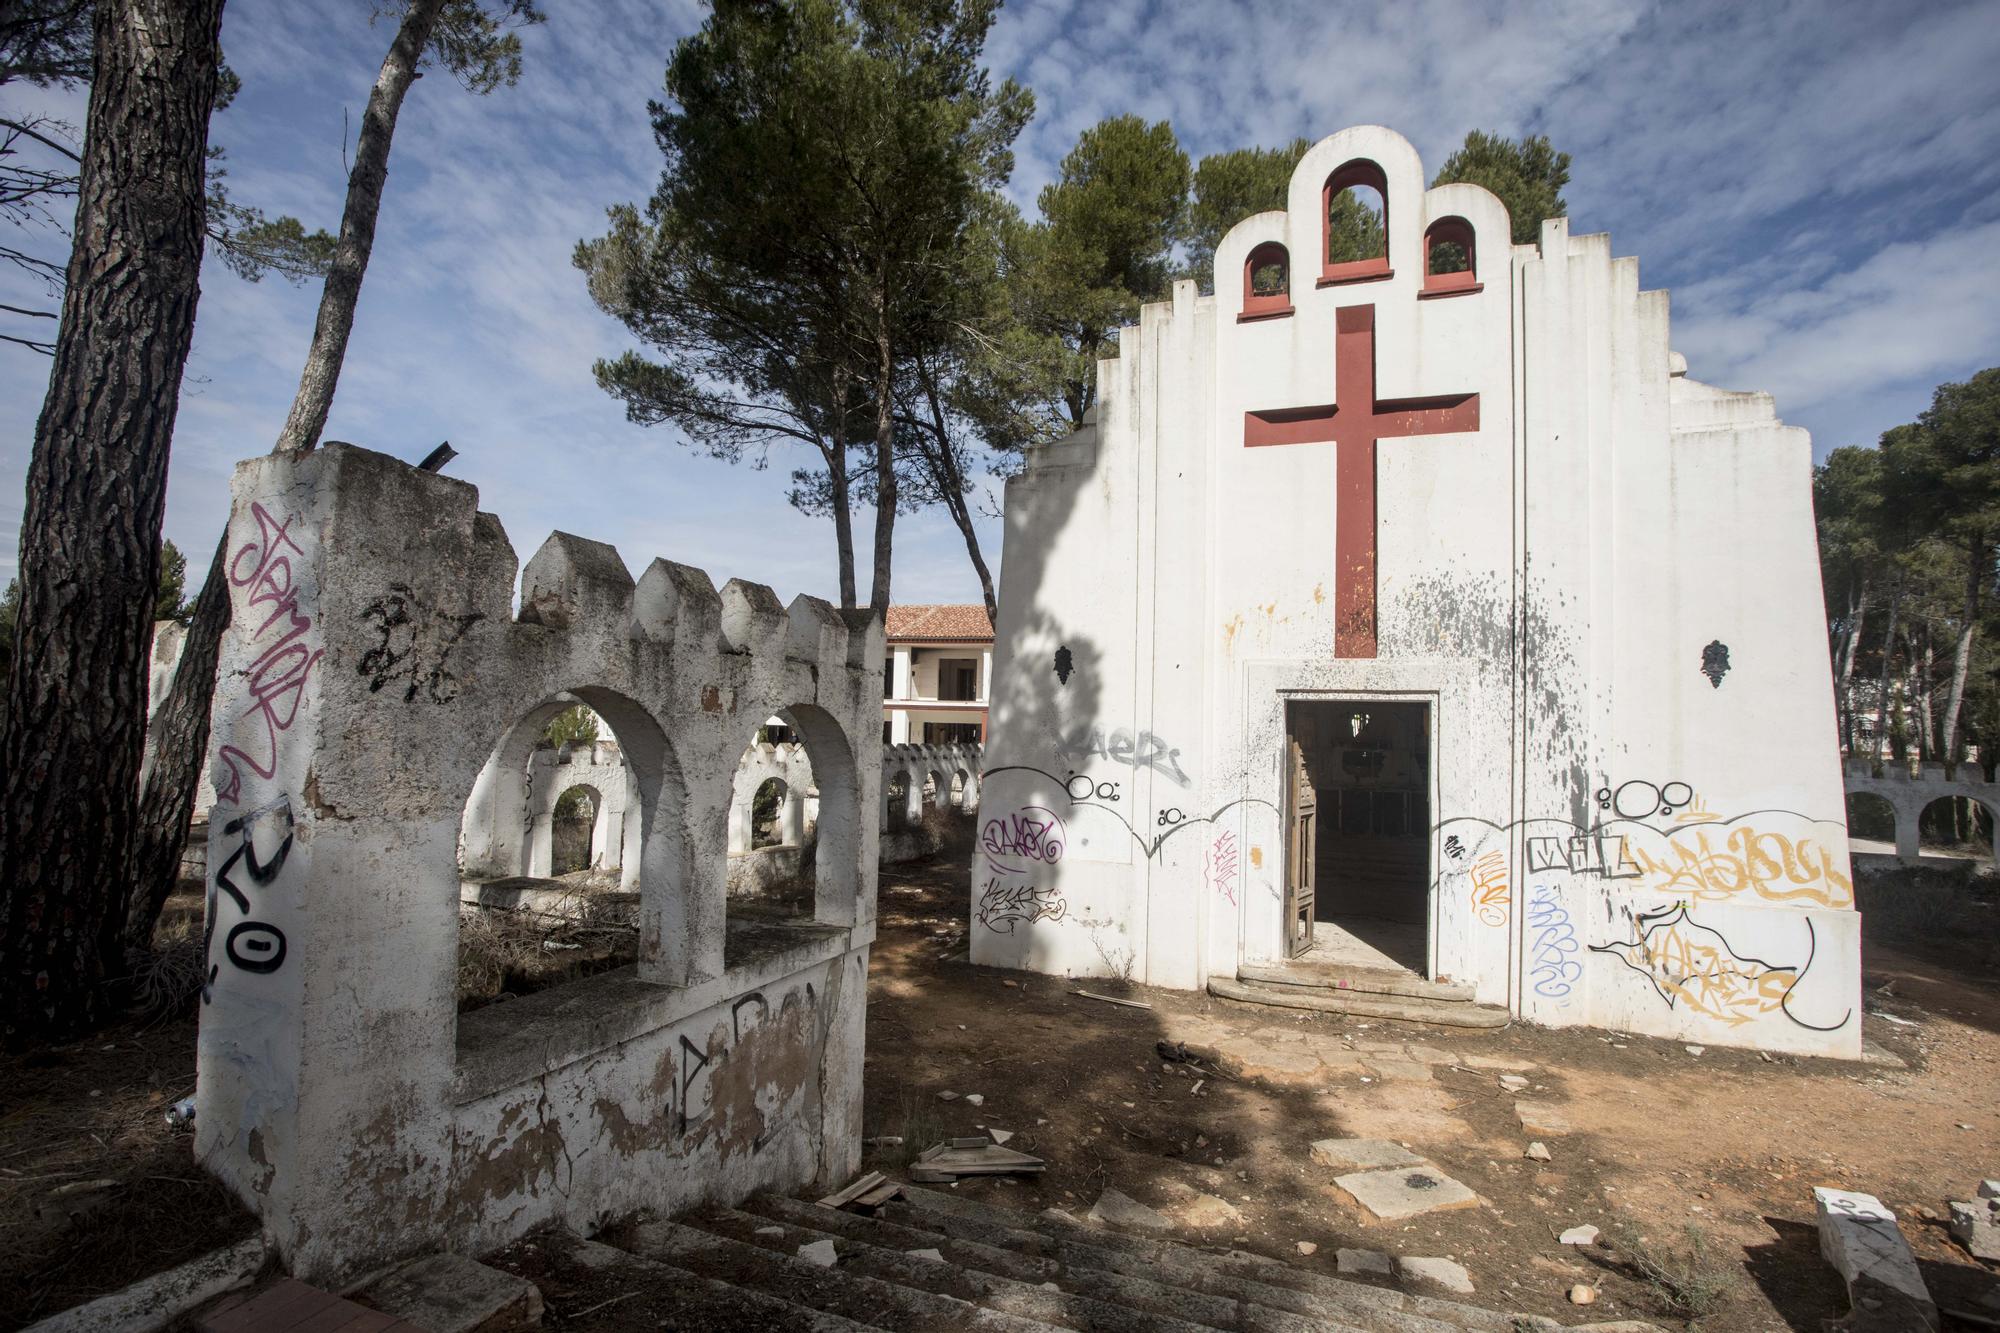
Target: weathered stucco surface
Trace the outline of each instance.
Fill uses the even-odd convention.
[[[1852,1055],[1860,1049],[1859,956],[1811,507],[1808,436],[1778,421],[1768,395],[1718,391],[1686,378],[1670,349],[1667,294],[1641,290],[1637,263],[1551,219],[1535,245],[1510,246],[1506,209],[1484,189],[1462,183],[1431,188],[1413,147],[1390,130],[1362,126],[1322,139],[1295,168],[1287,209],[1246,218],[1218,246],[1213,298],[1184,283],[1122,333],[1118,358],[1100,363],[1098,419],[1032,458],[1008,487],[995,687],[973,872],[972,957],[981,963],[1194,988],[1282,952],[1284,707],[1295,699],[1413,700],[1431,706],[1428,974],[1474,983],[1479,999],[1545,1024],[1590,1024],[1697,1040]],[[1335,394],[1341,316],[1372,308],[1374,397],[1385,402],[1478,394],[1478,410],[1444,432],[1383,438],[1374,471],[1376,655],[1336,656],[1337,445],[1250,446],[1248,415],[1333,403],[1336,413],[1376,410]],[[1354,160],[1378,163],[1386,183],[1388,264],[1367,280],[1318,281],[1324,184]],[[1462,219],[1476,239],[1476,282],[1426,291],[1424,233],[1445,219]],[[1288,313],[1246,312],[1242,275],[1252,250],[1274,242],[1292,256]]]
[[[348,445],[254,460],[238,467],[226,555],[235,608],[220,663],[210,766],[218,795],[210,826],[209,969],[199,1046],[197,1153],[262,1216],[290,1269],[310,1279],[344,1274],[430,1246],[479,1249],[552,1218],[585,1228],[640,1204],[658,1209],[847,1177],[858,1163],[865,963],[874,925],[880,730],[881,624],[802,596],[785,609],[766,587],[732,581],[717,592],[704,572],[656,559],[635,583],[613,548],[558,532],[527,562],[514,615],[515,551],[472,487]],[[455,1001],[462,831],[469,859],[497,801],[515,811],[543,725],[574,698],[589,704],[615,731],[632,784],[620,849],[639,896],[639,964],[459,1017]],[[813,750],[820,816],[812,921],[763,924],[725,957],[727,813],[745,737],[780,713]]]

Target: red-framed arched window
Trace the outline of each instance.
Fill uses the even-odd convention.
[[[1341,166],[1328,177],[1322,192],[1322,270],[1318,286],[1392,277],[1388,247],[1389,210],[1386,175],[1375,161],[1355,159]],[[1371,192],[1375,200],[1371,206],[1367,197]]]
[[[1420,296],[1426,297],[1475,292],[1482,289],[1476,271],[1476,237],[1472,225],[1462,217],[1453,216],[1437,220],[1425,232],[1425,279]]]
[[[1289,299],[1290,291],[1289,257],[1287,248],[1279,242],[1265,242],[1254,247],[1246,259],[1243,272],[1243,303],[1238,322],[1287,316],[1294,312]]]

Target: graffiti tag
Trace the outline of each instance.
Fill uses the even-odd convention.
[[[257,537],[237,548],[226,569],[232,587],[249,589],[246,607],[252,614],[237,619],[245,627],[253,625],[258,608],[268,608],[247,635],[254,644],[276,625],[278,633],[246,670],[251,719],[262,726],[263,735],[254,755],[232,743],[221,745],[216,758],[223,771],[216,784],[218,804],[233,805],[241,802],[245,768],[264,780],[276,775],[280,737],[295,723],[309,675],[324,653],[304,641],[313,628],[311,618],[299,612],[291,558],[304,552],[288,531],[295,518],[276,519],[259,503],[252,503],[252,515],[258,529]]]
[[[1100,728],[1084,727],[1058,748],[1058,756],[1069,762],[1092,756],[1123,764],[1135,769],[1149,768],[1183,787],[1191,786],[1191,780],[1178,763],[1181,752],[1148,730],[1135,734],[1121,727],[1107,734]]]
[[[1776,833],[1745,827],[1732,830],[1720,850],[1711,842],[1708,830],[1697,828],[1678,829],[1668,836],[1667,849],[1659,857],[1639,848],[1637,869],[1647,878],[1647,888],[1665,894],[1701,900],[1722,900],[1747,890],[1768,901],[1805,900],[1825,907],[1846,909],[1854,904],[1852,881],[1835,867],[1834,860],[1809,839],[1792,840]]]
[[[986,821],[981,834],[981,845],[991,858],[1018,858],[1030,862],[1052,865],[1062,860],[1066,834],[1062,818],[1044,807],[1032,806]],[[1011,873],[1019,869],[996,861],[996,868]]]
[[[1480,921],[1489,926],[1497,927],[1506,925],[1509,912],[1509,889],[1506,858],[1501,852],[1491,851],[1480,857],[1473,865],[1470,871],[1473,910]]]
[[[1217,834],[1204,854],[1203,871],[1205,884],[1214,891],[1225,897],[1232,907],[1237,906],[1238,852],[1236,836],[1232,831],[1224,830]]]
[[[1776,964],[1738,953],[1718,930],[1694,921],[1685,902],[1640,915],[1636,939],[1590,946],[1593,952],[1610,954],[1647,979],[1669,1008],[1684,1008],[1735,1028],[1776,1012],[1798,1025],[1816,1031],[1833,1031],[1845,1026],[1852,1012],[1830,1027],[1805,1023],[1789,1012],[1788,1000],[1810,966],[1816,940],[1810,918],[1805,918],[1809,944],[1806,962],[1797,966]]]
[[[1527,925],[1530,935],[1530,974],[1534,991],[1545,998],[1567,999],[1582,974],[1582,967],[1576,956],[1579,944],[1567,910],[1554,887],[1543,885],[1534,887],[1528,908]]]
[[[1066,911],[1066,903],[1055,886],[1043,887],[1021,882],[1003,882],[996,878],[989,878],[982,892],[977,913],[977,922],[997,934],[1012,934],[1017,923],[1033,923],[1039,920],[1061,920]]]

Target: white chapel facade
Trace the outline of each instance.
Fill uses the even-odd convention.
[[[1100,363],[1097,420],[1035,455],[1007,490],[1003,577],[972,896],[974,962],[1195,989],[1333,958],[1369,957],[1527,1020],[1848,1056],[1860,1052],[1860,961],[1811,505],[1809,438],[1777,420],[1768,395],[1721,391],[1691,380],[1670,345],[1667,293],[1640,289],[1637,262],[1550,219],[1535,245],[1513,246],[1504,205],[1472,184],[1429,187],[1414,148],[1391,130],[1360,126],[1319,141],[1294,169],[1287,209],[1246,218],[1218,246],[1214,297],[1186,282],[1122,333],[1119,357]],[[1327,201],[1356,183],[1380,192],[1387,253],[1327,263]],[[1426,262],[1449,245],[1463,267]]]

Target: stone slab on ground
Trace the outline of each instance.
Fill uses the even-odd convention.
[[[1570,1132],[1571,1126],[1567,1117],[1557,1105],[1551,1103],[1528,1100],[1518,1100],[1515,1104],[1516,1117],[1523,1129],[1531,1133],[1558,1135]]]
[[[1200,1229],[1211,1229],[1224,1227],[1239,1228],[1244,1224],[1243,1214],[1233,1205],[1213,1194],[1200,1193],[1171,1209],[1172,1216],[1184,1226]]]
[[[1340,1247],[1336,1255],[1336,1271],[1341,1274],[1374,1274],[1388,1277],[1394,1269],[1390,1256],[1380,1251]]]
[[[359,1292],[358,1300],[436,1333],[472,1333],[475,1329],[532,1328],[540,1325],[543,1303],[539,1289],[526,1279],[487,1266],[462,1255],[444,1253],[425,1257],[404,1264]]]
[[[1337,1178],[1334,1183],[1377,1221],[1393,1221],[1437,1211],[1461,1209],[1477,1206],[1478,1196],[1462,1183],[1428,1165],[1351,1173]]]
[[[1950,1235],[1962,1244],[1973,1257],[1988,1260],[2000,1260],[2000,1197],[1986,1196],[1972,1202],[1951,1202],[1949,1228]]]
[[[1311,1051],[1297,1047],[1279,1049],[1250,1037],[1238,1037],[1216,1043],[1218,1063],[1224,1072],[1241,1079],[1255,1079],[1278,1085],[1316,1084],[1322,1077],[1321,1062]]]
[[[1163,1232],[1173,1230],[1173,1222],[1163,1214],[1113,1189],[1106,1187],[1087,1215],[1091,1220],[1099,1223],[1140,1230]]]
[[[1892,1211],[1870,1194],[1819,1187],[1813,1190],[1822,1254],[1846,1282],[1851,1303],[1859,1310],[1884,1310],[1891,1320],[1902,1319],[1901,1327],[1939,1329],[1939,1314]]]
[[[253,1291],[227,1296],[198,1315],[193,1325],[197,1333],[319,1333],[327,1329],[350,1330],[354,1333],[425,1333],[424,1327],[380,1310],[374,1310],[291,1277],[281,1277]],[[158,1328],[160,1324],[150,1324],[143,1327]]]
[[[1421,1165],[1425,1160],[1393,1141],[1359,1138],[1341,1138],[1315,1141],[1309,1150],[1312,1160],[1324,1166],[1347,1171]]]
[[[1379,1057],[1372,1057],[1365,1063],[1383,1080],[1415,1082],[1430,1082],[1433,1077],[1429,1066],[1413,1060]]]
[[[1467,1068],[1475,1070],[1525,1073],[1533,1071],[1539,1067],[1535,1062],[1511,1057],[1469,1054],[1463,1056],[1458,1062]]]
[[[1468,1272],[1464,1267],[1448,1259],[1436,1257],[1399,1257],[1395,1262],[1396,1275],[1406,1282],[1421,1285],[1431,1285],[1462,1294],[1472,1294],[1475,1289]]]
[[[40,1333],[146,1333],[166,1326],[182,1314],[254,1279],[266,1260],[266,1248],[260,1235],[211,1252],[117,1291],[52,1316],[33,1326]]]

